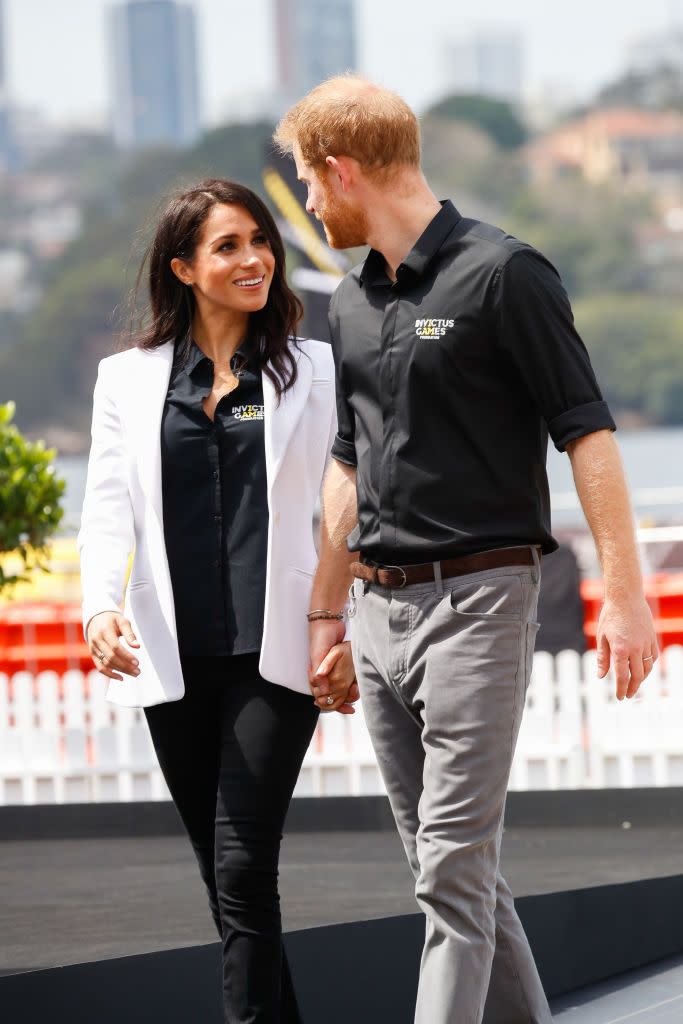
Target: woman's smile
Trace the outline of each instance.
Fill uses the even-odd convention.
[[[238,287],[251,291],[258,290],[263,284],[266,276],[263,274],[259,276],[246,277],[238,279],[233,282]]]

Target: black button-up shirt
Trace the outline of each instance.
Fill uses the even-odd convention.
[[[395,283],[388,277],[383,256],[372,249],[364,263],[350,272],[338,287],[330,306],[330,326],[336,367],[339,432],[333,447],[333,457],[357,468],[358,528],[348,541],[368,558],[387,564],[419,563],[492,548],[534,543],[548,553],[558,546],[550,532],[550,501],[545,465],[548,433],[561,451],[570,440],[603,428],[616,429],[598,386],[585,347],[575,328],[570,305],[556,270],[540,253],[490,225],[463,217],[447,200],[398,269]]]
[[[212,389],[215,365],[193,344],[187,361],[174,360],[161,426],[162,484],[164,533],[174,598],[179,647],[182,655],[228,655],[259,651],[262,638],[265,593],[268,514],[264,438],[262,378],[260,372],[245,368],[245,352],[237,351],[232,364],[239,374],[239,386],[217,403],[212,423],[201,404]]]

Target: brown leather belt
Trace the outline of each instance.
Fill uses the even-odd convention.
[[[488,550],[445,560],[439,562],[442,579],[492,569],[510,566],[534,566],[534,559],[531,547]],[[398,590],[410,584],[435,581],[434,562],[400,566],[381,566],[365,560],[351,563],[350,569],[355,577],[374,584]]]

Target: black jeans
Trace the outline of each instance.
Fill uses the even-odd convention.
[[[278,862],[284,820],[303,759],[319,716],[311,697],[265,681],[258,672],[258,654],[227,657],[195,657],[181,659],[187,692],[181,700],[147,708],[145,713],[158,759],[169,789],[190,838],[208,893],[210,908],[223,945],[223,991],[225,1024],[299,1024],[300,1018],[282,945],[278,882]]]

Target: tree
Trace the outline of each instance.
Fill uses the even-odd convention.
[[[475,94],[454,94],[443,99],[434,105],[426,112],[426,116],[438,117],[447,120],[455,120],[467,122],[476,125],[497,143],[502,149],[513,149],[522,145],[528,139],[527,130],[509,102]]]
[[[19,555],[24,570],[13,575],[0,562],[0,592],[27,578],[26,573],[36,568],[46,571],[47,543],[57,528],[63,516],[60,500],[66,483],[56,476],[53,468],[54,450],[45,448],[42,442],[29,443],[11,422],[14,414],[14,402],[0,406],[0,556],[11,552]]]

